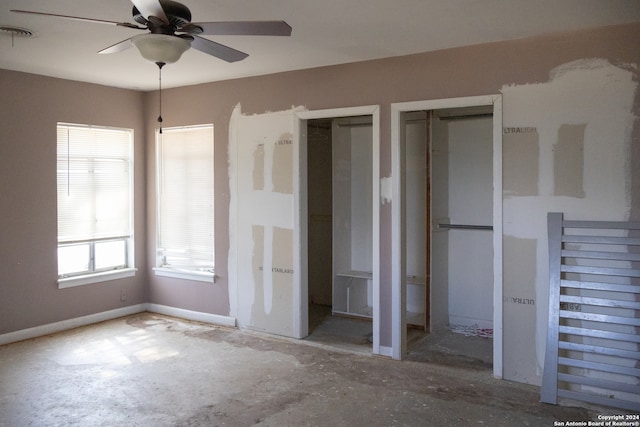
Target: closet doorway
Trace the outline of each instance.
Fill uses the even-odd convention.
[[[306,261],[306,272],[301,279],[308,299],[308,340],[363,352],[376,352],[378,331],[378,270],[377,249],[379,216],[377,208],[378,156],[377,107],[365,107],[358,109],[344,109],[305,113],[300,121],[301,161],[301,211],[306,211],[301,217],[301,230],[306,240],[301,246],[301,261]]]
[[[476,97],[460,99],[392,105],[393,133],[392,149],[394,156],[393,175],[403,177],[394,186],[393,196],[394,206],[394,291],[400,304],[394,305],[394,357],[403,358],[408,348],[410,358],[430,360],[434,358],[420,352],[443,351],[449,357],[460,356],[459,360],[476,360],[488,366],[494,364],[494,374],[501,370],[501,336],[494,340],[497,331],[501,331],[501,304],[495,302],[501,295],[501,264],[501,117],[500,106],[496,107],[496,97]],[[427,334],[415,334],[416,327]]]
[[[431,210],[430,267],[432,308],[430,315],[431,331],[447,329],[470,336],[492,337],[493,325],[493,187],[492,106],[430,110],[426,112],[430,129],[431,186],[430,197],[427,203]],[[407,201],[411,198],[412,187],[406,186]]]

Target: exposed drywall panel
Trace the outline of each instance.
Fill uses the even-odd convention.
[[[503,191],[505,196],[534,196],[538,194],[539,153],[539,136],[535,127],[524,126],[522,127],[513,127],[504,129],[503,141],[503,157],[512,160],[503,163]]]
[[[255,285],[254,292],[255,297],[251,310],[250,324],[246,325],[256,329],[265,330],[288,336],[293,334],[293,257],[293,230],[276,227],[266,227],[258,225],[252,227],[255,247],[251,266]]]
[[[230,305],[238,320],[239,326],[252,328],[280,335],[294,336],[293,241],[293,136],[294,110],[259,115],[245,116],[241,114],[240,107],[236,107],[230,122],[230,136],[229,177],[231,182],[230,233],[231,250],[229,259],[230,285]]]
[[[583,183],[584,161],[584,139],[586,124],[574,124],[576,125],[562,124],[558,131],[558,139],[553,150],[554,154],[554,194],[557,196],[567,196],[581,198],[585,196]]]
[[[293,194],[293,135],[290,133],[286,133],[280,136],[274,147],[272,176],[273,186],[273,191],[282,193]]]
[[[504,354],[503,371],[504,378],[518,381],[531,383],[532,379],[536,379],[536,365],[535,354],[531,351],[535,344],[535,332],[536,302],[535,288],[531,285],[536,282],[537,249],[538,239],[505,236],[503,240],[503,258],[505,267],[504,271],[503,310],[504,321],[503,330],[503,345],[505,350]]]
[[[528,304],[515,304],[527,307],[523,310],[513,310],[514,305],[505,300],[504,318],[505,378],[536,384],[540,383],[544,355],[548,313],[548,263],[546,243],[546,213],[552,211],[564,212],[566,218],[613,220],[628,220],[631,204],[630,136],[633,123],[633,104],[637,86],[632,67],[617,67],[602,59],[585,59],[564,64],[552,70],[549,82],[537,84],[504,86],[502,90],[505,108],[503,115],[505,146],[516,134],[507,130],[521,128],[535,128],[538,136],[538,154],[531,159],[532,152],[504,149],[503,164],[505,168],[530,161],[538,164],[538,194],[533,195],[504,191],[503,230],[505,237],[504,288],[506,298],[515,297]],[[512,238],[537,240],[535,256],[511,251],[507,242]],[[509,346],[508,338],[529,343],[535,347],[535,357],[529,351],[520,355]],[[526,283],[514,283],[523,266],[535,264],[536,275]],[[565,175],[556,175],[557,163],[567,159]],[[508,291],[526,286],[528,291],[522,295],[509,295]],[[579,153],[581,139],[583,148],[583,162],[567,158]],[[578,197],[581,173],[584,197]],[[559,141],[566,145],[557,151]],[[556,194],[559,188],[563,188],[565,194]],[[505,189],[509,185],[505,171]]]
[[[272,254],[272,263],[271,274],[274,286],[273,297],[273,311],[279,311],[287,316],[292,317],[293,312],[287,312],[293,304],[293,250],[293,230],[289,228],[274,227],[271,248]]]
[[[253,173],[253,188],[256,190],[264,190],[264,180],[265,168],[264,163],[265,161],[264,144],[259,144],[256,148],[254,152]]]
[[[252,228],[253,249],[251,263],[251,269],[252,273],[254,298],[251,316],[249,326],[254,326],[255,322],[259,322],[265,318],[264,313],[268,310],[265,306],[265,301],[269,299],[269,312],[271,304],[271,290],[269,290],[269,295],[265,295],[264,271],[265,259],[265,231],[264,226],[258,225],[253,225]]]

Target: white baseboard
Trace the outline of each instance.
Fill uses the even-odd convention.
[[[190,320],[230,327],[236,327],[236,319],[232,317],[194,311],[172,307],[153,303],[149,303],[147,306],[147,311],[155,313],[167,315]]]
[[[149,304],[138,304],[130,306],[93,314],[52,323],[21,330],[0,335],[0,345],[2,345],[29,339],[92,324],[147,311]]]
[[[21,341],[67,330],[100,322],[114,319],[134,314],[145,312],[150,312],[172,316],[180,318],[231,327],[236,327],[236,319],[231,317],[199,312],[150,303],[143,303],[80,317],[34,327],[0,335],[0,345]]]

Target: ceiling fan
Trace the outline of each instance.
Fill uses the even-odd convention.
[[[134,44],[144,58],[155,63],[159,69],[159,99],[160,111],[157,121],[162,124],[162,69],[165,64],[175,62],[191,47],[210,55],[231,63],[245,59],[248,54],[202,37],[199,35],[247,35],[270,36],[290,36],[292,29],[285,21],[238,21],[191,23],[191,11],[180,2],[169,0],[130,0],[133,4],[132,14],[134,19],[139,25],[127,22],[121,22],[25,10],[11,10],[12,12],[48,16],[113,25],[140,30],[148,30],[147,33],[131,37],[99,51],[100,55],[120,52],[129,48]]]
[[[10,10],[13,12],[48,16],[106,24],[141,30],[148,30],[147,33],[131,37],[99,51],[100,54],[118,53],[134,45],[139,49],[143,57],[153,62],[162,64],[176,62],[184,52],[191,47],[228,62],[235,62],[246,58],[248,54],[202,37],[199,35],[247,35],[270,36],[290,36],[292,28],[285,21],[236,21],[192,23],[190,10],[184,5],[176,1],[168,0],[131,0],[133,7],[132,11],[133,19],[137,24],[33,11],[21,10]]]

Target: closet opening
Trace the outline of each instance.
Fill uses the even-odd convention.
[[[493,176],[494,149],[493,138],[493,105],[406,111],[400,115],[401,136],[403,140],[404,188],[404,254],[406,310],[405,314],[407,359],[419,361],[482,366],[490,370],[493,363],[494,278],[493,223],[494,199]]]
[[[307,212],[307,246],[309,335],[306,339],[329,345],[371,353],[373,346],[374,288],[373,281],[374,260],[373,243],[373,128],[371,115],[319,118],[306,120]]]
[[[406,211],[407,225],[407,246],[415,239],[425,243],[425,250],[419,252],[424,268],[417,268],[418,256],[408,256],[414,250],[407,247],[407,276],[429,277],[429,286],[424,288],[426,297],[424,327],[431,335],[409,344],[409,353],[426,357],[440,357],[443,352],[452,360],[458,358],[462,363],[473,362],[490,367],[493,362],[493,134],[493,106],[480,106],[431,110],[419,113],[425,117],[424,122],[415,122],[416,113],[405,114],[407,162],[406,172],[407,186]],[[418,167],[408,167],[415,152],[424,161],[424,181],[428,184],[417,183],[423,176],[418,177]],[[424,126],[425,139],[415,142],[410,128]],[[412,230],[416,213],[424,217],[424,230]],[[411,301],[411,281],[407,279],[407,303]],[[422,149],[415,148],[416,143],[423,146],[426,153],[422,156]],[[416,188],[425,198],[414,195]],[[412,202],[415,196],[420,202]]]

